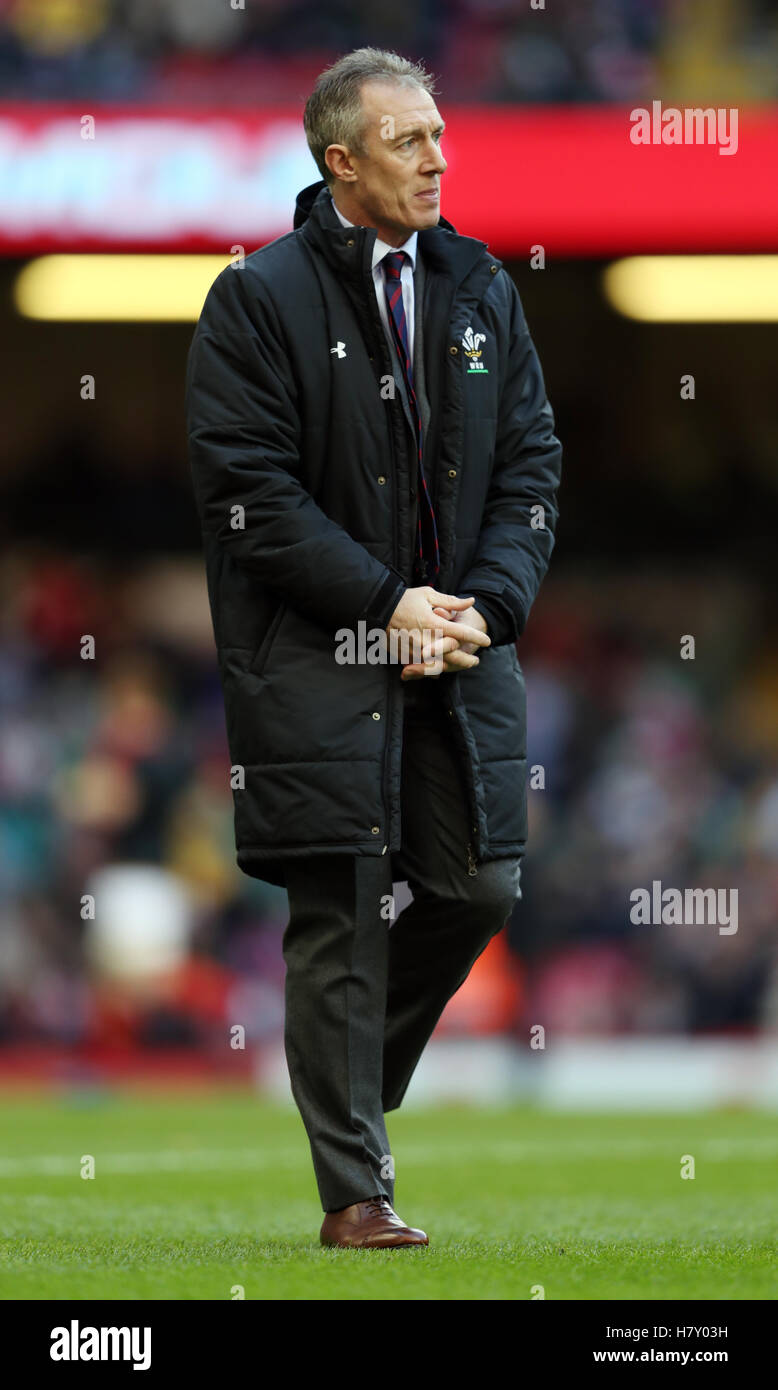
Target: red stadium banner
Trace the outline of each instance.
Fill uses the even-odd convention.
[[[443,147],[449,167],[443,179],[442,212],[460,232],[486,240],[497,256],[529,257],[531,247],[542,244],[547,257],[601,257],[638,252],[775,251],[778,234],[778,107],[747,109],[708,123],[653,106],[641,117],[625,107],[571,107],[447,106],[440,104],[447,126]],[[302,133],[301,112],[286,107],[257,109],[244,116],[231,111],[91,106],[89,113],[71,106],[0,104],[0,249],[10,256],[52,251],[156,250],[230,253],[235,245],[250,251],[290,229],[296,193],[318,177]]]

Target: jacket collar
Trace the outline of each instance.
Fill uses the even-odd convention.
[[[416,270],[418,232],[414,231],[402,246],[395,248],[377,238],[373,244],[372,258],[373,268],[388,252],[399,251],[405,251],[411,263],[412,271]],[[351,227],[355,225],[347,220],[336,206],[333,198],[333,207],[341,225]]]
[[[371,274],[376,229],[367,227],[344,227],[337,216],[326,181],[320,180],[304,189],[297,196],[293,227],[323,254],[338,274],[358,281]],[[489,264],[502,264],[488,252],[486,243],[474,238],[460,236],[451,223],[441,216],[437,225],[418,232],[418,249],[428,265],[450,277],[457,287],[481,259],[488,259]]]

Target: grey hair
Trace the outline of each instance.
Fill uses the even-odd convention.
[[[434,95],[436,79],[419,63],[414,63],[393,52],[371,47],[364,47],[346,54],[321,72],[306,103],[303,120],[308,146],[322,176],[331,188],[335,180],[325,161],[325,151],[331,143],[344,145],[355,154],[364,155],[364,118],[361,93],[363,83],[372,80],[414,85]]]

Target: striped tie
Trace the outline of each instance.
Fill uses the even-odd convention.
[[[423,469],[421,420],[413,384],[413,373],[409,350],[407,325],[402,295],[401,274],[406,252],[387,253],[383,259],[386,297],[397,350],[404,372],[413,417],[415,422],[418,450],[418,491],[419,499],[414,578],[415,585],[434,585],[440,570],[439,548],[435,517]]]

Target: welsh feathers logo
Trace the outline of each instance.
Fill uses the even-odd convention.
[[[479,373],[489,374],[481,361],[482,351],[479,345],[486,342],[486,335],[482,333],[474,333],[472,327],[468,326],[461,341],[466,355],[469,361],[468,374]]]

